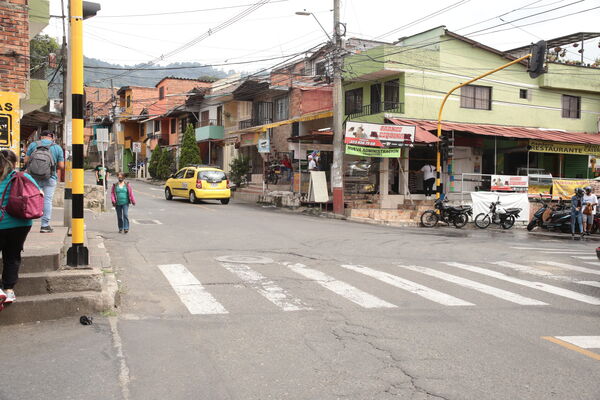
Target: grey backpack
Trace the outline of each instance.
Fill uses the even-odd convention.
[[[48,146],[44,145],[38,140],[36,149],[33,152],[30,158],[27,169],[29,174],[38,182],[49,179],[52,175],[54,171],[56,163],[52,154],[51,148],[54,144]]]

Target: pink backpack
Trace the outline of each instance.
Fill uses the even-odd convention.
[[[31,180],[27,178],[23,172],[15,172],[6,185],[0,204],[4,204],[5,197],[10,186],[10,192],[7,205],[1,208],[0,222],[3,219],[6,213],[15,218],[24,219],[35,219],[39,218],[43,215],[44,199],[43,195],[40,190]]]

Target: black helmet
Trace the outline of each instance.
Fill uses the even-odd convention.
[[[584,190],[581,188],[576,188],[575,191],[576,195],[581,196],[584,194]]]

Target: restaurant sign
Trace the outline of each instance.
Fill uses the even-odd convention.
[[[365,147],[346,144],[346,154],[351,155],[355,155],[367,157],[384,158],[399,158],[401,155],[401,148],[383,148]]]
[[[530,146],[530,151],[534,152],[581,155],[600,155],[600,145],[594,144],[563,143],[558,142],[535,140],[530,140],[529,144]]]
[[[412,146],[414,142],[416,127],[409,125],[385,125],[357,122],[347,122],[345,132],[345,143],[350,145],[383,148],[390,148]]]

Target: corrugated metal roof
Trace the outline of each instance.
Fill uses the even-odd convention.
[[[392,118],[388,120],[397,125],[416,125],[415,136],[415,142],[418,143],[426,143],[424,144],[436,143],[440,141],[437,136],[431,133],[427,130],[420,126],[421,125],[412,121],[414,120],[403,120]]]
[[[533,139],[569,143],[594,144],[600,144],[600,134],[595,134],[580,132],[569,132],[558,130],[525,127],[479,124],[448,122],[443,121],[442,128],[445,131],[455,130],[480,135],[524,139]],[[437,122],[428,120],[398,119],[394,118],[389,120],[396,124],[409,125],[416,125],[427,131],[437,131]]]

